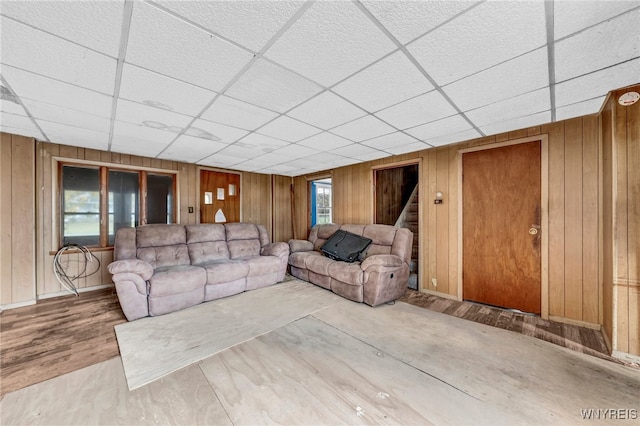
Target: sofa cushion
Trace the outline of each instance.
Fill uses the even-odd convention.
[[[169,246],[173,245],[186,244],[186,232],[183,225],[173,224],[153,224],[136,227],[136,244],[138,248],[146,247]]]
[[[356,264],[337,261],[329,265],[328,270],[328,275],[332,278],[347,284],[356,285],[362,285],[364,281],[364,273],[360,265],[361,264]]]
[[[249,271],[248,276],[255,276],[266,275],[272,273],[277,273],[280,269],[280,259],[275,256],[256,256],[243,259],[249,266]]]
[[[156,269],[154,274],[149,281],[149,297],[160,297],[179,294],[191,291],[197,289],[202,289],[202,297],[204,297],[204,288],[207,277],[205,270],[201,267],[184,265],[173,267]]]
[[[200,265],[208,262],[220,260],[229,259],[230,255],[226,241],[210,241],[208,242],[204,242],[190,243],[188,246],[188,252],[192,264],[196,265]]]
[[[260,235],[257,226],[250,223],[245,223],[239,222],[235,223],[225,224],[226,234],[226,241],[241,240],[250,240],[254,239],[259,241]]]
[[[244,278],[249,274],[249,264],[243,260],[219,260],[202,265],[206,271],[207,277],[207,285],[217,284],[229,282]]]
[[[252,239],[248,240],[238,240],[228,241],[227,244],[230,254],[231,259],[239,259],[247,257],[256,256],[260,256],[260,243],[258,239]]]
[[[186,235],[186,241],[188,244],[204,242],[226,241],[226,235],[225,226],[221,224],[196,224],[192,225],[185,225]]]
[[[298,268],[302,268],[307,269],[306,262],[307,258],[311,256],[318,256],[322,257],[323,256],[320,252],[314,251],[310,251],[306,252],[298,252],[292,253],[289,257],[289,263],[290,265]]]
[[[147,247],[139,248],[137,252],[138,259],[144,260],[152,265],[154,269],[165,267],[184,265],[190,265],[190,261],[188,249],[186,244],[179,244],[173,245],[151,247]]]
[[[373,244],[391,246],[395,238],[397,228],[393,226],[389,225],[377,224],[369,225],[364,228],[363,235],[364,236],[371,239]]]
[[[337,261],[335,261],[324,256],[309,256],[306,260],[306,266],[309,270],[318,274],[328,276],[329,274],[329,266]]]

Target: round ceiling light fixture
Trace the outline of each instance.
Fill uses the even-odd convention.
[[[640,94],[639,93],[634,91],[630,91],[623,94],[619,97],[618,102],[621,105],[625,106],[629,106],[636,103],[640,98]]]

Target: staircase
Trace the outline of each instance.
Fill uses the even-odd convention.
[[[410,275],[408,285],[408,287],[417,290],[418,286],[417,278],[419,253],[418,248],[419,225],[418,204],[419,196],[418,185],[416,185],[408,201],[398,219],[395,225],[399,227],[405,227],[409,229],[413,232],[413,237],[412,252],[410,266]]]

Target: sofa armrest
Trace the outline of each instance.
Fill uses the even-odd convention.
[[[367,257],[361,264],[361,267],[364,271],[373,266],[396,267],[402,267],[403,261],[399,256],[388,254],[380,254],[378,255],[372,255]]]
[[[126,259],[112,262],[108,266],[108,271],[115,276],[116,275],[126,273],[130,273],[138,275],[144,281],[149,280],[153,274],[154,270],[151,264],[145,261],[137,259]]]
[[[274,243],[270,243],[263,246],[261,250],[260,254],[264,256],[276,256],[280,257],[282,256],[289,257],[289,247],[286,243],[282,242],[276,242]]]
[[[314,244],[307,240],[290,239],[288,243],[291,253],[306,251],[313,251],[314,249]]]

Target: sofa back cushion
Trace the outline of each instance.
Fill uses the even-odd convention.
[[[226,230],[226,236],[227,246],[230,254],[230,258],[234,259],[260,255],[261,244],[260,235],[260,231],[256,225],[249,223],[230,223],[224,225]]]
[[[340,229],[340,225],[334,224],[323,224],[314,226],[311,231],[309,237],[309,241],[314,244],[314,250],[320,251],[322,246],[326,243],[327,239],[331,237],[336,231]]]
[[[155,225],[150,225],[140,226],[136,228],[136,235],[137,257],[151,264],[156,269],[162,267],[182,265],[190,265],[190,260],[186,243],[186,232],[183,225],[171,224],[159,224]]]
[[[193,265],[198,265],[220,260],[225,260],[230,258],[230,254],[227,246],[225,225],[219,224],[198,224],[194,225],[185,225],[189,256]]]

